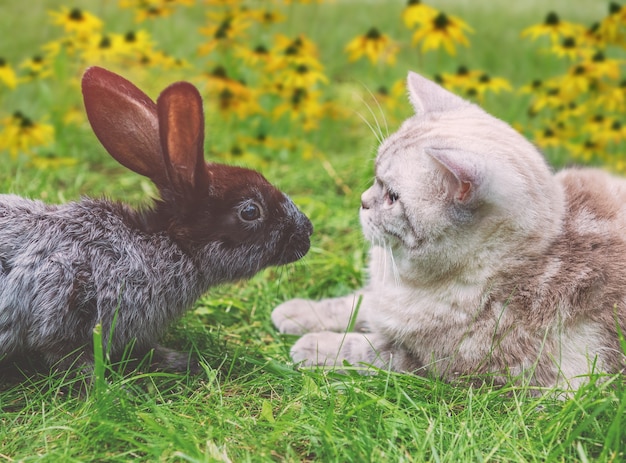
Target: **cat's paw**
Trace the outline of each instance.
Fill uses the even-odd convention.
[[[309,367],[316,366],[333,366],[343,363],[343,359],[339,358],[342,345],[341,340],[346,337],[344,334],[329,332],[317,332],[307,334],[301,337],[293,346],[290,352],[292,360],[301,366]]]
[[[386,368],[389,364],[390,357],[386,347],[376,334],[344,333],[337,333],[324,331],[304,335],[294,344],[291,350],[291,356],[294,362],[306,367],[317,366],[331,367],[336,366],[343,367],[345,362],[355,366],[368,368],[370,365],[379,368]]]
[[[301,335],[305,333],[323,330],[324,323],[315,307],[319,302],[302,299],[292,299],[281,304],[273,310],[271,317],[273,323],[280,333],[286,334]]]
[[[353,325],[355,330],[366,331],[364,317],[357,317],[357,308],[361,295],[349,295],[342,297],[325,299],[317,301],[302,299],[292,299],[276,307],[272,314],[272,320],[277,329],[282,333],[287,334],[301,335],[305,333],[328,331],[339,332],[345,332],[351,324],[352,319],[354,316]]]

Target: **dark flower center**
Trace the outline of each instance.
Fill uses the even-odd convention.
[[[20,128],[26,129],[34,126],[34,124],[30,118],[24,116],[22,112],[20,111],[16,111],[13,115],[13,117],[19,121],[19,124]]]
[[[610,15],[614,14],[618,12],[622,9],[622,5],[619,4],[615,2],[611,2],[609,6],[609,13]]]
[[[211,76],[224,79],[227,78],[227,74],[226,69],[222,66],[217,66],[210,72]]]
[[[563,40],[562,44],[563,48],[569,48],[567,49],[575,48],[576,44],[576,42],[574,38],[572,37],[567,37]]]
[[[81,10],[77,8],[75,8],[71,10],[69,15],[68,18],[73,21],[77,21],[77,22],[81,21],[85,18],[84,17]]]
[[[101,39],[101,40],[98,46],[101,49],[106,49],[111,47],[111,41],[109,37],[105,36]]]
[[[555,26],[559,24],[560,20],[558,16],[555,12],[549,12],[545,20],[545,24],[551,26]]]
[[[381,35],[377,28],[373,27],[375,28],[371,28],[366,34],[365,37],[369,40],[377,40],[381,38]]]
[[[450,25],[450,21],[446,15],[445,13],[439,13],[435,18],[433,21],[434,28],[436,29],[445,30]]]
[[[228,37],[228,33],[231,29],[232,27],[231,25],[232,21],[230,18],[226,18],[220,25],[214,35],[215,40],[216,39],[224,39]]]

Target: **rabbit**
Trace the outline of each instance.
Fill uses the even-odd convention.
[[[93,329],[101,323],[103,347],[112,359],[122,357],[128,345],[133,345],[133,355],[153,353],[151,367],[168,371],[186,371],[189,367],[189,355],[160,347],[157,343],[167,326],[192,307],[195,301],[212,286],[251,277],[263,268],[291,263],[308,253],[313,225],[286,195],[270,184],[260,173],[245,168],[204,162],[204,118],[202,100],[198,90],[188,82],[176,82],[161,92],[156,103],[127,79],[100,67],[89,67],[81,80],[85,110],[94,133],[109,154],[125,167],[152,180],[161,196],[148,208],[138,209],[105,199],[87,198],[61,205],[51,205],[10,194],[0,195],[0,359],[35,358],[57,371],[73,368],[93,369]]]

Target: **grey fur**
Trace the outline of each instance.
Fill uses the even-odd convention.
[[[274,188],[257,173],[250,170],[200,162],[197,169],[207,169],[211,182],[209,190],[182,193],[168,184],[159,184],[163,199],[156,202],[153,209],[140,211],[106,200],[86,199],[61,205],[50,205],[12,195],[0,195],[0,360],[26,356],[41,358],[49,365],[64,369],[74,364],[90,368],[92,361],[92,340],[94,325],[102,324],[105,347],[113,358],[119,358],[130,343],[140,355],[155,348],[155,366],[176,370],[186,367],[187,356],[158,347],[156,343],[167,327],[193,305],[197,298],[214,285],[250,277],[263,268],[295,261],[308,252],[311,224],[289,198]],[[252,221],[243,221],[237,212],[251,201],[265,211],[263,216]],[[93,73],[114,85],[122,78],[96,68]],[[193,202],[193,207],[187,208],[185,202]]]

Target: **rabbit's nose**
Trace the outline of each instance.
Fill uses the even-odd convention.
[[[302,213],[300,219],[299,228],[300,228],[309,236],[313,235],[314,228],[310,220],[306,215]]]

